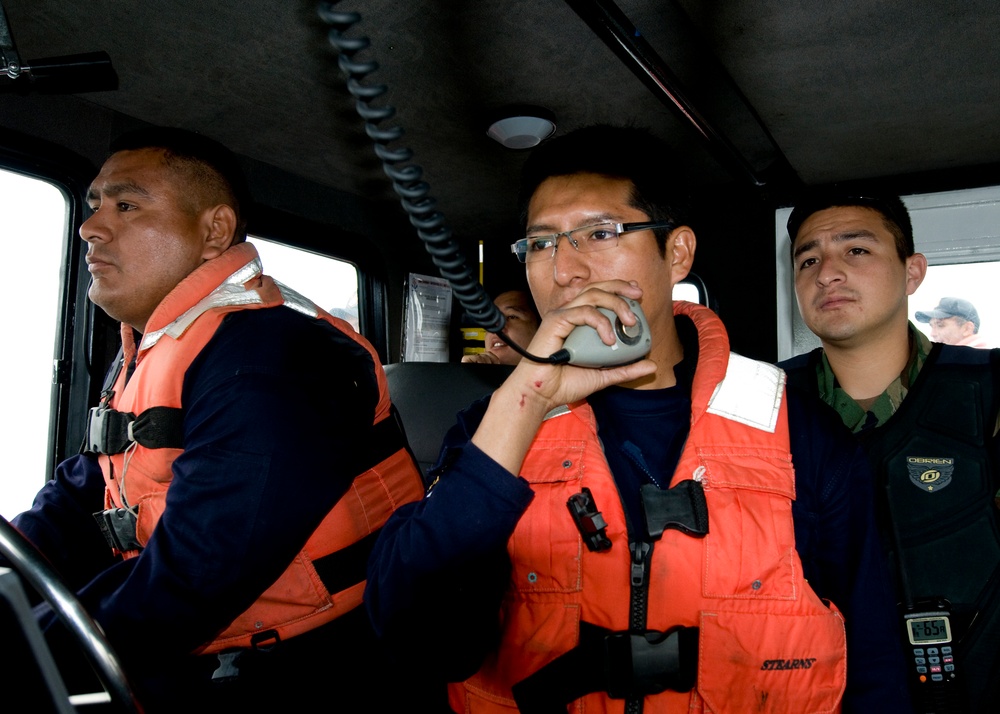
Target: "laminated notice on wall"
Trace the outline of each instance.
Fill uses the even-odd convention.
[[[452,300],[452,289],[447,280],[437,277],[410,273],[409,277],[404,320],[403,343],[403,361],[447,362],[449,357],[448,345]]]

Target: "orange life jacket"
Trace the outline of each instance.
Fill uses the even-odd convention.
[[[380,393],[374,420],[375,425],[393,424],[387,382],[375,349],[345,322],[333,317],[300,295],[263,275],[255,247],[243,242],[196,269],[162,300],[149,320],[137,351],[135,371],[127,380],[124,368],[116,378],[110,407],[120,413],[142,414],[152,407],[180,408],[183,379],[188,367],[216,332],[226,313],[237,310],[270,308],[285,305],[311,316],[328,321],[368,350],[374,363]],[[364,579],[331,593],[316,570],[315,561],[356,544],[377,531],[397,506],[422,497],[422,480],[404,445],[357,477],[279,579],[259,597],[253,605],[199,652],[214,652],[228,648],[250,646],[252,637],[265,633],[287,639],[326,623],[361,605]],[[105,503],[107,509],[127,509],[134,515],[136,542],[145,545],[164,511],[166,495],[172,479],[171,466],[181,448],[147,448],[134,441],[123,452],[98,456],[106,482]],[[130,326],[122,326],[125,365],[136,351]],[[123,551],[125,557],[137,557],[139,549]]]
[[[838,712],[846,681],[846,636],[839,610],[823,603],[804,580],[795,544],[791,508],[795,496],[782,371],[772,366],[731,354],[723,325],[711,311],[688,303],[675,303],[675,312],[690,316],[699,331],[700,352],[692,390],[691,430],[670,486],[693,479],[703,486],[709,521],[708,534],[700,539],[671,528],[652,544],[646,628],[664,632],[676,626],[699,627],[696,684],[690,692],[665,691],[644,696],[645,712],[777,713]],[[507,544],[514,571],[503,606],[501,643],[472,679],[449,686],[450,705],[458,712],[508,713],[517,708],[510,688],[579,645],[582,622],[617,632],[629,630],[631,558],[624,511],[600,443],[593,411],[584,401],[550,413],[540,428],[520,472],[536,493]],[[569,498],[588,487],[606,522],[609,550],[588,550],[566,506]],[[575,699],[568,710],[576,713],[623,712],[625,702],[600,691]]]

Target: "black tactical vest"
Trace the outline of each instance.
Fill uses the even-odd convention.
[[[1000,402],[1000,350],[984,350],[935,344],[919,374],[897,411],[880,427],[858,433],[875,469],[877,514],[880,534],[894,572],[902,610],[919,608],[920,603],[940,598],[949,600],[957,659],[973,711],[990,711],[989,690],[1000,678],[1000,513],[995,498],[1000,486],[1000,466],[994,434]],[[790,385],[818,393],[816,370],[820,349],[784,363]]]

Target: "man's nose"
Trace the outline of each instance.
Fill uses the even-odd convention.
[[[821,262],[817,276],[817,282],[823,286],[828,286],[835,282],[843,280],[844,274],[842,267],[837,260],[825,259]]]
[[[107,241],[109,236],[108,230],[100,210],[95,210],[81,225],[79,231],[80,238],[89,243],[93,241]]]
[[[553,257],[553,276],[557,284],[568,285],[576,278],[581,278],[590,273],[585,256],[578,250],[572,238],[565,234],[560,234],[556,239],[555,253]],[[566,237],[565,243],[561,244],[561,238]]]

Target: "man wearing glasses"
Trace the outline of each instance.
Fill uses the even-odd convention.
[[[865,459],[834,413],[786,392],[781,370],[730,353],[724,326],[710,310],[690,303],[672,303],[672,287],[689,273],[697,244],[684,208],[665,180],[670,161],[660,144],[643,130],[596,126],[550,141],[531,154],[521,182],[525,237],[513,244],[543,320],[523,359],[498,391],[463,412],[444,445],[427,498],[389,519],[370,561],[366,603],[378,632],[408,662],[449,681],[449,706],[459,712],[501,712],[623,711],[632,712],[837,712],[846,688],[845,711],[907,711],[886,575],[873,534],[871,507],[851,489],[870,478]],[[649,354],[630,363],[598,369],[566,363],[568,337],[577,329],[595,331],[610,353],[623,335],[649,334]],[[850,666],[845,662],[845,618]]]

